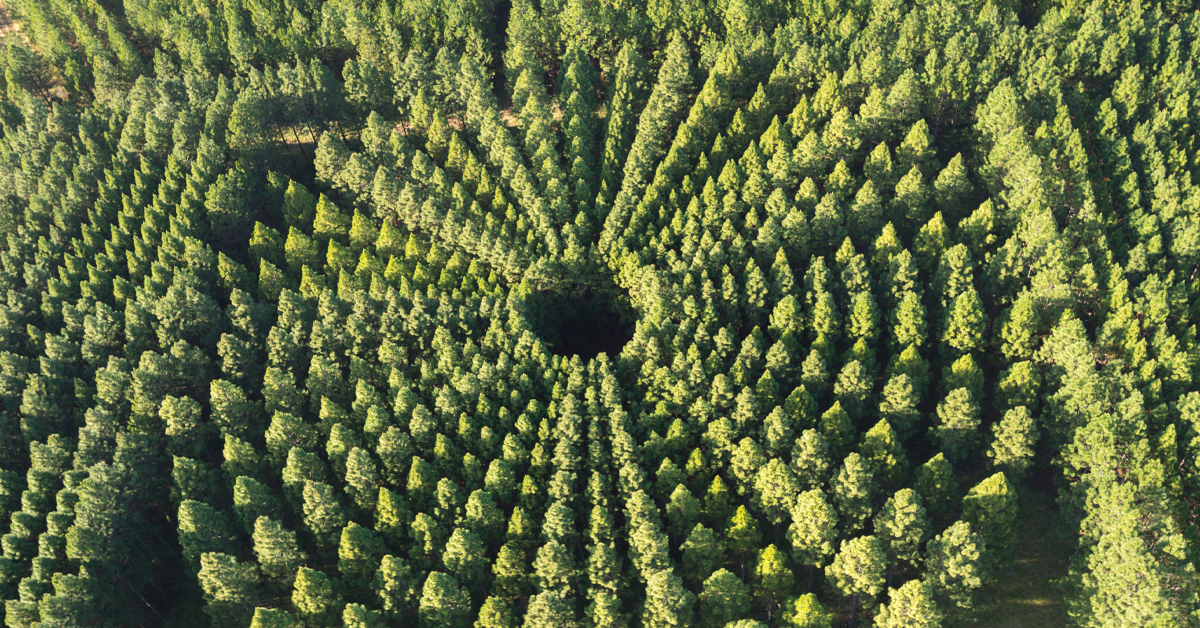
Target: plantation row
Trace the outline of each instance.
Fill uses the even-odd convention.
[[[0,510],[0,587],[7,627],[110,626],[528,628],[955,626],[984,621],[977,609],[1012,575],[1021,495],[1052,491],[1073,555],[1062,583],[1070,623],[1087,628],[1200,625],[1196,504],[1200,488],[1200,353],[1194,321],[1200,288],[1200,148],[1194,144],[1200,19],[1184,5],[898,3],[694,5],[279,2],[24,2],[10,2],[20,30],[7,35],[0,112]],[[599,355],[575,355],[572,339],[624,340]]]

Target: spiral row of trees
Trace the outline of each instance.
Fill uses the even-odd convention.
[[[9,628],[210,624],[217,628],[418,626],[422,628],[931,627],[978,620],[973,611],[1015,560],[1022,494],[1052,490],[1074,551],[1063,590],[1072,624],[1089,628],[1199,625],[1200,351],[1194,319],[1200,299],[1200,152],[1191,123],[1200,111],[1200,16],[1182,3],[812,2],[513,2],[226,0],[220,2],[9,0],[19,28],[6,35],[0,101],[0,581]],[[616,284],[635,315],[632,338],[617,355],[572,356],[539,335],[545,294]]]

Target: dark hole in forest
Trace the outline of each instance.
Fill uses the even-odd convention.
[[[614,284],[598,285],[573,283],[552,289],[533,293],[526,300],[529,319],[535,333],[546,342],[553,353],[565,356],[577,356],[586,361],[602,353],[614,358],[632,337],[636,315],[626,294]]]

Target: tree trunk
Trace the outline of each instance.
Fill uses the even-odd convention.
[[[292,129],[293,136],[296,141],[299,148],[306,162],[309,158],[305,150],[303,149],[301,140],[299,139],[298,135],[294,126],[290,128]]]
[[[849,628],[854,628],[856,621],[858,606],[858,595],[856,595],[851,598],[851,613],[849,625]]]
[[[276,136],[282,150],[286,151],[293,167],[297,169],[298,172],[302,170],[302,166],[298,164],[295,157],[288,148],[288,143],[281,129]]]
[[[887,573],[886,583],[886,587],[890,590],[892,582],[895,569],[895,564],[889,565]]]
[[[116,580],[137,596],[155,615],[161,619],[165,618],[137,589],[133,587],[131,583],[118,571],[114,569],[111,572],[114,576]]]
[[[815,565],[809,565],[808,570],[808,576],[807,591],[811,593],[812,592],[815,576]]]

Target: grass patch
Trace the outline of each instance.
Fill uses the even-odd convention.
[[[1018,527],[1011,564],[994,573],[993,584],[982,591],[981,601],[969,616],[947,618],[946,628],[1059,628],[1068,625],[1065,601],[1057,582],[1066,576],[1069,558],[1075,549],[1073,540],[1061,532],[1059,515],[1051,493],[1026,488],[1020,492]]]

